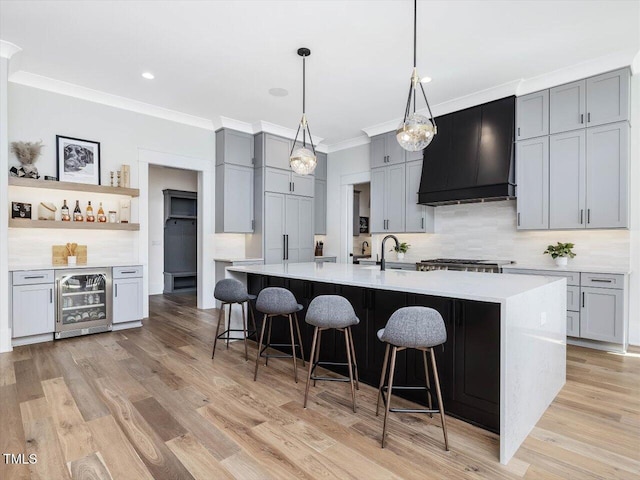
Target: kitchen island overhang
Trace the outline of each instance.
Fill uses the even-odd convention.
[[[452,344],[444,358],[445,364],[450,357],[451,368],[449,404],[455,416],[500,433],[499,459],[505,465],[514,454],[565,383],[566,375],[566,279],[517,275],[447,271],[418,272],[406,271],[381,271],[377,268],[348,264],[302,264],[258,265],[227,268],[226,275],[244,282],[254,294],[261,288],[271,285],[290,286],[301,303],[305,304],[317,294],[330,293],[343,294],[349,298],[359,314],[369,318],[361,328],[362,344],[371,360],[372,374],[379,364],[374,353],[380,352],[374,330],[383,325],[393,308],[417,303],[437,308],[443,315]],[[491,413],[496,415],[497,428],[492,428]],[[407,359],[407,379],[411,373],[411,365]],[[378,385],[371,376],[365,383]],[[495,406],[492,401],[494,393],[490,390],[495,383]],[[482,383],[473,377],[486,376]],[[445,399],[445,411],[449,411]]]

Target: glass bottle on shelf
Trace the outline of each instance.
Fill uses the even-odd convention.
[[[88,205],[86,211],[86,221],[89,222],[95,222],[95,218],[92,205],[91,206],[91,201],[88,201]]]
[[[107,218],[103,209],[102,202],[100,202],[100,203],[97,216],[97,220],[99,223],[103,223],[107,222]]]
[[[65,199],[62,207],[61,210],[61,220],[64,221],[70,221],[71,219],[69,208]]]
[[[83,217],[79,204],[79,200],[76,200],[76,204],[74,210],[73,216],[73,220],[77,222],[82,222],[84,218]]]

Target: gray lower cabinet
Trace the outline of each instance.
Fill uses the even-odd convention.
[[[314,202],[315,213],[314,217],[315,225],[315,235],[326,235],[327,217],[327,188],[325,180],[321,180],[316,177],[315,183]]]
[[[628,67],[589,78],[586,81],[587,126],[596,126],[620,121],[629,120],[630,102],[630,72]]]
[[[55,328],[54,283],[41,284],[15,285],[12,288],[12,337],[17,338],[43,334],[53,333]]]
[[[571,229],[584,228],[586,224],[586,191],[586,129],[582,129],[565,133],[550,135],[549,141],[549,229]]]
[[[516,99],[516,140],[523,140],[536,137],[544,136],[549,134],[549,90],[543,91],[521,96]]]
[[[423,161],[420,159],[405,163],[405,169],[406,177],[405,188],[406,204],[405,219],[405,233],[421,233],[434,231],[434,208],[418,204],[418,193],[420,186],[422,171]],[[421,157],[423,152],[419,152]],[[415,152],[406,152],[408,154]]]
[[[621,343],[625,340],[624,323],[624,290],[589,287],[582,287],[582,302],[580,314],[580,337],[583,338],[614,343]]]
[[[252,134],[237,131],[229,129],[221,129],[216,132],[216,165],[231,164],[249,167],[253,167],[254,159],[254,139]]]
[[[405,207],[406,203],[405,192],[405,164],[403,163],[372,169],[371,174],[371,233],[404,232],[405,228]]]
[[[113,280],[113,324],[124,323],[143,319],[142,318],[143,278],[122,278]]]
[[[629,125],[627,121],[586,129],[586,188],[587,228],[623,228],[628,227],[628,176],[629,154]]]
[[[556,87],[550,89],[549,99],[550,107],[550,133],[553,134],[584,128],[586,119],[586,80],[582,80]]]
[[[405,153],[398,143],[396,139],[395,131],[373,136],[372,136],[370,150],[371,148],[370,167],[373,168],[394,164],[405,163]]]
[[[216,233],[253,233],[254,207],[254,168],[250,167],[226,164],[216,166],[216,212],[215,229]]]
[[[544,136],[528,140],[516,142],[516,171],[517,193],[517,228],[520,230],[549,229],[549,136]]]
[[[580,316],[579,312],[573,311],[567,311],[567,336],[574,337],[580,337]]]

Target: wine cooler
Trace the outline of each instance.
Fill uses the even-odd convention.
[[[59,339],[88,334],[108,331],[112,330],[112,282],[110,269],[80,269],[76,270],[56,270],[57,309],[56,314],[55,339]]]

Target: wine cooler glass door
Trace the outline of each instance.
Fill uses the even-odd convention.
[[[60,273],[58,287],[58,315],[56,327],[58,331],[81,329],[85,329],[95,326],[111,324],[110,312],[111,302],[110,278],[106,271],[81,273],[77,271],[70,272],[66,271]],[[82,333],[92,333],[87,331]]]

